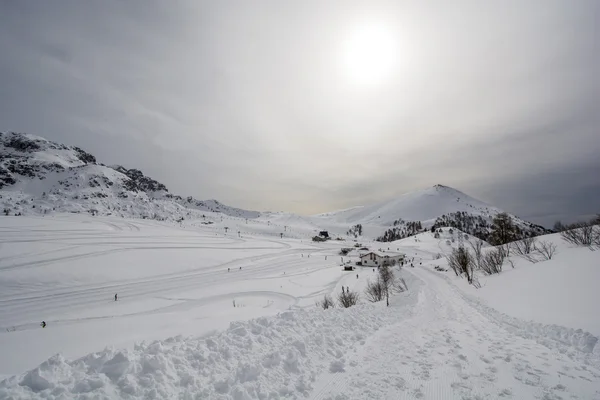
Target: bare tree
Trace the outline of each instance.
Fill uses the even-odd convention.
[[[389,296],[393,286],[394,280],[394,273],[392,269],[388,265],[384,264],[379,269],[379,280],[383,288],[386,299],[386,305],[389,306]]]
[[[326,310],[330,308],[334,308],[335,306],[335,304],[332,298],[328,295],[324,295],[323,299],[319,301],[316,303],[317,307],[320,307]]]
[[[554,225],[553,226],[553,230],[556,232],[561,232],[565,230],[565,225],[560,221],[556,221]]]
[[[498,213],[493,219],[493,223],[489,238],[490,243],[496,245],[500,245],[514,241],[517,237],[516,227],[512,221],[512,217],[505,213]]]
[[[448,263],[452,269],[453,269],[457,276],[462,276],[460,275],[465,274],[467,279],[469,283],[472,283],[473,275],[473,271],[474,261],[472,256],[468,250],[463,247],[456,248],[458,249],[453,249],[451,254],[447,256]]]
[[[384,299],[384,290],[379,278],[374,282],[368,281],[365,291],[365,294],[369,302],[378,302]]]
[[[359,299],[359,296],[357,292],[353,292],[349,289],[346,290],[342,289],[342,291],[338,296],[338,302],[340,306],[344,308],[348,308],[357,304]]]
[[[545,260],[551,260],[555,253],[556,253],[557,247],[554,243],[547,241],[540,241],[536,248],[539,254],[543,256]]]

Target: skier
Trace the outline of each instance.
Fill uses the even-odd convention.
[[[358,280],[359,276],[359,275],[357,274],[356,276]]]
[[[41,324],[42,328],[45,328],[46,326],[47,325],[45,321],[42,321]]]
[[[114,301],[117,301],[118,300],[118,296],[119,295],[115,294],[114,299]]]
[[[228,272],[230,272],[230,268],[228,268]]]

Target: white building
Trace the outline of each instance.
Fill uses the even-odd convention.
[[[375,251],[369,251],[371,252],[364,253],[360,255],[361,263],[362,266],[378,267],[386,263],[393,265],[397,263],[404,261],[405,255],[402,253],[389,252]]]

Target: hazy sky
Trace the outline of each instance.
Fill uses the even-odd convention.
[[[570,219],[600,211],[600,1],[526,1],[278,1],[0,1],[0,130],[24,131],[85,148],[107,164],[117,163],[134,167],[165,183],[173,193],[215,199],[242,208],[313,213],[384,199],[441,182],[535,222],[550,224],[557,218]]]

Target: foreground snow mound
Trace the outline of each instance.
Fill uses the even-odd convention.
[[[108,349],[73,361],[67,361],[61,355],[56,355],[29,372],[0,382],[0,398],[68,398],[86,393],[92,396],[115,398],[165,398],[256,399],[303,398],[311,389],[318,374],[324,371],[343,372],[346,364],[345,354],[366,342],[366,337],[394,320],[394,309],[384,309],[375,305],[364,305],[345,310],[308,310],[284,312],[273,318],[261,318],[247,322],[232,323],[229,329],[222,333],[205,338],[188,338],[178,337],[137,346],[129,351]]]

